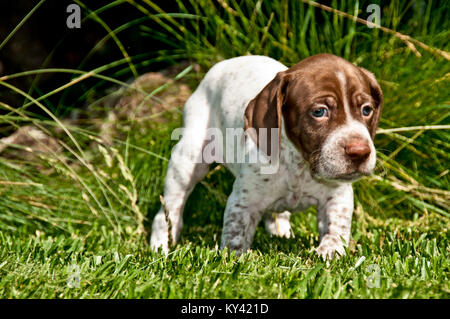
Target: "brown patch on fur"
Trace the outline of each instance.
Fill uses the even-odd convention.
[[[245,130],[252,128],[256,129],[258,146],[260,146],[259,128],[268,128],[268,141],[270,141],[270,128],[279,128],[279,136],[281,140],[281,117],[283,116],[285,123],[287,136],[309,163],[313,172],[317,169],[321,147],[328,135],[335,129],[345,123],[346,117],[344,106],[344,99],[348,101],[351,113],[355,120],[359,121],[366,125],[373,138],[378,124],[383,100],[383,94],[373,74],[366,70],[358,67],[339,57],[329,54],[320,54],[305,59],[283,72],[279,72],[276,76],[248,105],[244,116]],[[330,111],[328,120],[320,121],[311,115],[311,110],[319,104],[326,105]],[[369,118],[363,118],[360,107],[365,103],[370,103],[374,111],[373,115]],[[346,77],[347,86],[346,97],[343,96],[341,85],[337,75],[338,71]],[[270,145],[267,141],[267,155],[271,153]]]

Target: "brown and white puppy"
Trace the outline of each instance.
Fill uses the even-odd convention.
[[[305,209],[312,205],[317,206],[320,243],[317,252],[325,258],[331,258],[337,253],[342,255],[349,240],[353,203],[353,192],[351,183],[362,176],[371,174],[375,166],[376,156],[373,140],[381,112],[383,97],[381,89],[372,73],[334,55],[320,54],[303,60],[289,69],[271,58],[260,56],[246,56],[223,61],[215,65],[206,75],[185,106],[183,136],[173,150],[165,182],[164,196],[165,204],[157,214],[153,223],[151,242],[152,247],[168,251],[169,231],[173,242],[177,241],[182,225],[182,213],[185,202],[196,183],[204,177],[212,161],[223,163],[236,177],[232,192],[228,199],[225,212],[221,247],[227,247],[240,253],[249,249],[258,223],[265,216],[266,229],[273,235],[291,237],[288,210],[294,212]],[[244,127],[247,134],[243,135]]]

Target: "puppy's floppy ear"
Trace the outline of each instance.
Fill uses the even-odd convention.
[[[373,140],[377,129],[383,103],[383,94],[380,86],[375,78],[374,74],[363,68],[359,67],[369,84],[371,92],[371,95],[374,100],[376,104],[376,108],[374,111],[373,119],[371,125],[371,134]]]
[[[278,155],[281,144],[281,131],[282,111],[285,95],[285,89],[287,85],[287,75],[283,72],[279,72],[272,81],[267,84],[264,88],[254,99],[250,101],[245,111],[244,120],[245,124],[244,129],[257,144],[260,149],[270,157],[273,151]],[[272,142],[271,129],[278,128],[278,149],[272,150],[271,140]],[[261,136],[259,131],[263,128],[267,129],[267,136]],[[246,131],[249,129],[256,129],[253,131]],[[263,141],[262,138],[267,139],[267,141]],[[256,133],[256,137],[253,133]]]

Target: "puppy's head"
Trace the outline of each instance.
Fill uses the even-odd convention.
[[[373,74],[363,68],[357,67],[342,58],[328,54],[320,54],[306,59],[285,71],[278,74],[249,104],[245,112],[245,130],[252,128],[256,129],[256,134],[262,128],[268,129],[268,137],[270,142],[270,129],[275,128],[281,129],[282,118],[284,119],[286,135],[309,163],[314,176],[328,180],[355,180],[362,176],[371,174],[375,166],[376,154],[373,141],[381,112],[383,97],[382,91]],[[272,151],[269,146],[266,152],[270,155]],[[257,144],[261,142],[258,135]]]

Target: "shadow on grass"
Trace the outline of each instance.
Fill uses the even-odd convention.
[[[232,174],[223,167],[208,176],[204,179],[204,183],[199,183],[195,188],[189,197],[185,206],[183,217],[183,229],[181,233],[180,244],[182,245],[190,243],[196,246],[207,247],[213,249],[217,246],[220,246],[220,242],[223,224],[223,215],[227,199],[232,190],[232,186],[234,182],[234,178]],[[264,228],[264,223],[262,220],[257,228],[251,250],[257,250],[263,254],[268,254],[282,252],[286,254],[302,255],[317,245],[317,238],[315,228],[315,214],[311,211],[297,214],[292,217],[292,225],[295,238],[281,238],[269,235]],[[159,210],[160,206],[159,202],[154,201],[151,207],[151,215],[147,222],[147,230],[151,233],[151,223],[155,214]],[[218,166],[212,166],[211,171]]]

